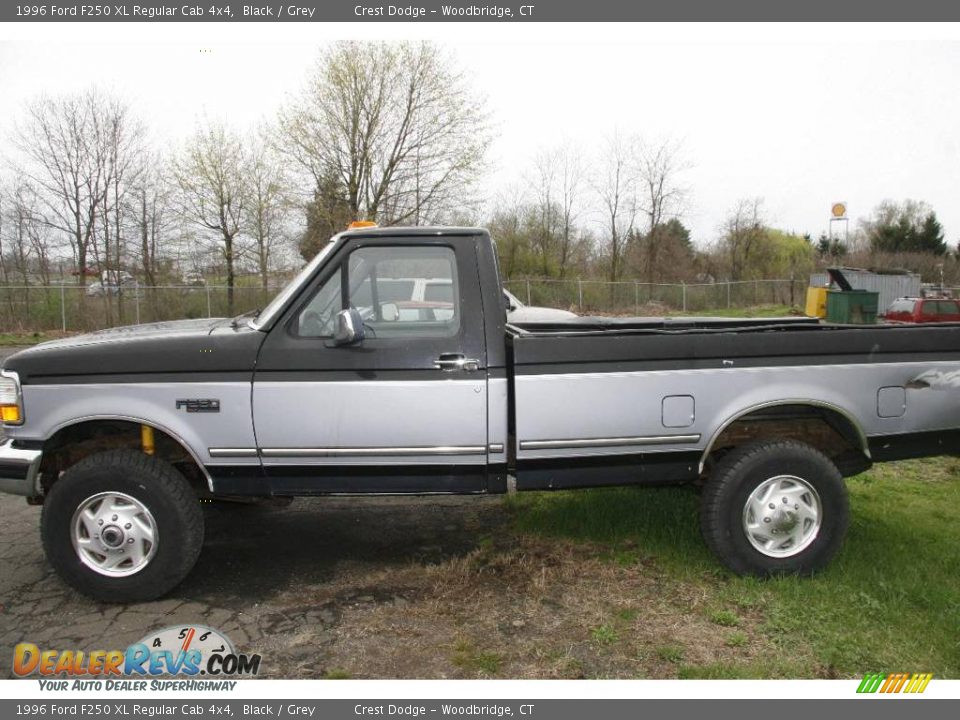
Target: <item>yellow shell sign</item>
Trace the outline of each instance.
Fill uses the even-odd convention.
[[[831,212],[833,217],[838,218],[842,218],[846,217],[847,210],[845,202],[837,202],[832,205]]]

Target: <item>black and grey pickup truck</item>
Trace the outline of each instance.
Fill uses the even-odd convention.
[[[0,406],[7,438],[0,447],[0,489],[42,504],[41,536],[48,559],[66,581],[90,596],[109,601],[139,601],[166,593],[186,576],[200,554],[204,533],[199,499],[372,493],[475,494],[636,484],[702,482],[702,532],[709,547],[736,574],[812,573],[827,564],[841,545],[849,520],[844,479],[882,461],[955,452],[960,428],[960,325],[851,327],[801,320],[615,319],[580,318],[549,324],[510,325],[493,242],[485,230],[454,228],[367,228],[339,233],[263,311],[233,319],[193,320],[121,328],[43,344],[9,357],[0,378]],[[427,288],[414,297],[400,279]]]

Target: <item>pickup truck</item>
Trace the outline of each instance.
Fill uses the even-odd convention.
[[[40,532],[47,559],[68,584],[101,601],[131,602],[157,597],[175,587],[194,566],[204,540],[202,500],[338,494],[475,494],[672,483],[700,483],[704,540],[723,564],[739,575],[809,574],[825,566],[839,549],[849,523],[844,480],[877,462],[956,452],[960,424],[960,325],[840,326],[803,319],[575,319],[539,324],[509,324],[494,243],[482,228],[365,228],[339,233],[263,311],[238,318],[190,320],[119,328],[42,344],[9,357],[0,378],[0,409],[7,438],[0,447],[0,489],[42,504]],[[441,312],[403,313],[386,288],[398,278],[448,278],[453,288]]]

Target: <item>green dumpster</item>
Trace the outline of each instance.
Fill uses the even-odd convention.
[[[831,290],[827,292],[826,315],[826,321],[844,324],[876,324],[878,310],[879,292],[852,289],[850,290]]]

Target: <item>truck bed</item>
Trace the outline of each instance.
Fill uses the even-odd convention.
[[[737,420],[763,421],[772,411],[818,415],[867,458],[890,459],[925,454],[941,445],[954,443],[960,371],[960,324],[917,326],[844,326],[797,320],[730,320],[716,319],[600,320],[585,317],[582,321],[544,326],[510,326],[508,340],[513,369],[518,486],[565,487],[622,482],[617,472],[588,472],[584,459],[599,465],[621,464],[625,475],[645,469],[650,480],[694,480],[725,430]]]

